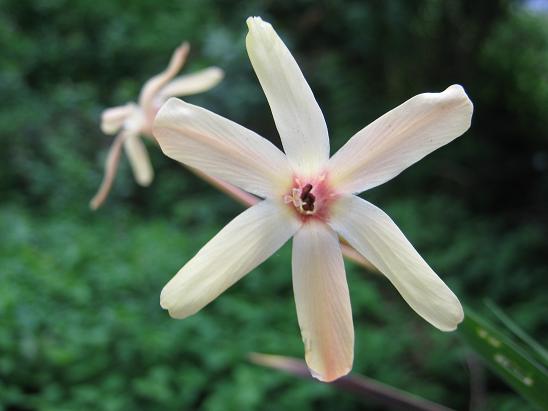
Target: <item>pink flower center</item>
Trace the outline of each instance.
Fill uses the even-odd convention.
[[[294,177],[292,186],[289,191],[284,197],[284,202],[290,206],[298,215],[304,221],[313,218],[324,221],[328,220],[329,214],[329,205],[335,199],[336,195],[329,185],[325,173],[318,177],[306,180]]]

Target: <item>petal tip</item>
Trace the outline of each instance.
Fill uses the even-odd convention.
[[[158,138],[155,132],[155,130],[164,126],[164,120],[168,119],[170,112],[177,106],[184,107],[185,103],[181,100],[175,97],[170,97],[160,108],[154,119],[152,127],[154,137]]]
[[[103,116],[101,123],[100,128],[103,134],[110,135],[112,135],[116,133],[121,127],[111,126],[108,122]]]
[[[171,318],[176,319],[182,319],[188,316],[184,312],[177,308],[177,307],[173,300],[167,296],[166,290],[167,286],[162,290],[160,297],[160,305],[162,309],[166,310]]]
[[[115,134],[121,129],[128,118],[134,113],[136,106],[134,103],[127,103],[126,105],[109,108],[104,110],[101,115],[101,122],[100,127],[103,133],[109,135]]]
[[[187,317],[186,315],[182,315],[182,314],[177,312],[173,310],[167,310],[171,318],[176,319],[183,319]]]
[[[178,48],[178,50],[189,50],[190,48],[190,43],[187,41],[183,41]]]
[[[249,30],[251,30],[254,26],[264,24],[269,24],[265,22],[264,22],[261,17],[257,16],[251,16],[246,19],[246,23],[248,27]]]
[[[187,56],[190,51],[190,44],[188,41],[184,41],[177,47],[173,53],[172,60],[169,65],[174,67],[175,71],[179,71],[181,67],[182,67]]]
[[[224,70],[216,66],[213,66],[207,69],[208,73],[210,76],[210,84],[208,88],[210,89],[216,86],[224,79],[225,75],[225,74]]]
[[[469,106],[470,108],[470,112],[472,112],[473,108],[473,104],[467,94],[463,87],[459,84],[454,84],[450,86],[444,91],[449,94],[453,95],[454,99],[457,100],[462,100],[463,104]]]
[[[260,17],[249,17],[246,21],[249,31],[248,36],[253,36],[251,37],[258,36],[255,38],[261,38],[261,36],[271,36],[276,33],[271,24],[265,21]]]
[[[195,314],[201,309],[192,305],[187,295],[185,299],[181,292],[173,282],[173,280],[178,277],[176,276],[165,285],[160,294],[160,307],[167,311],[170,317],[176,320],[182,320]]]
[[[453,84],[446,89],[446,91],[451,91],[456,93],[465,94],[466,94],[462,85],[458,84]]]
[[[311,368],[309,368],[310,373],[312,377],[324,383],[330,383],[335,381],[349,374],[352,368],[351,366],[341,370],[337,370],[332,372],[327,372],[321,373],[316,371]]]
[[[437,324],[437,328],[444,332],[451,332],[456,330],[458,326],[464,319],[464,312],[462,306],[458,300],[457,300],[450,311],[450,320],[448,320],[446,324]]]
[[[95,211],[93,212],[97,211],[101,204],[95,199],[97,198],[93,198],[89,203],[89,206],[90,210]]]
[[[151,174],[149,175],[148,175],[136,177],[136,181],[138,184],[139,185],[143,187],[147,187],[150,186],[153,180],[153,175]]]
[[[456,310],[455,321],[455,329],[457,328],[459,324],[463,322],[465,314],[461,304],[460,305],[460,301]]]
[[[212,72],[215,77],[217,81],[221,81],[225,76],[225,74],[224,70],[218,67],[214,66],[215,67],[211,67]]]
[[[166,286],[166,287],[163,288],[160,295],[160,306],[165,310],[169,310],[169,308],[170,304],[168,302]]]

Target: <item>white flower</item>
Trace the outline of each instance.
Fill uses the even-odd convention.
[[[152,138],[152,123],[160,107],[169,97],[192,95],[206,91],[219,83],[225,74],[219,67],[210,67],[191,74],[174,78],[184,65],[189,51],[189,44],[185,42],[175,50],[168,66],[164,71],[148,80],[141,89],[138,104],[132,102],[105,110],[102,114],[101,129],[106,134],[118,134],[109,151],[105,167],[105,176],[98,192],[91,202],[91,208],[96,209],[105,201],[116,173],[120,152],[123,145],[136,181],[141,186],[147,186],[153,181],[153,171],[149,157],[144,144],[141,140],[140,135]]]
[[[329,159],[329,138],[323,115],[295,60],[270,24],[256,17],[247,19],[249,31],[246,41],[249,57],[268,100],[286,154],[252,131],[206,110],[171,98],[160,110],[153,126],[154,134],[166,155],[209,175],[216,176],[264,199],[235,218],[212,239],[174,276],[161,292],[161,304],[174,318],[183,318],[195,313],[278,250],[289,238],[293,237],[292,271],[297,313],[305,348],[306,361],[313,375],[322,381],[331,381],[348,373],[352,367],[354,336],[350,301],[338,234],[342,237],[385,275],[411,307],[426,320],[443,331],[453,331],[463,319],[463,310],[457,298],[421,257],[390,218],[381,209],[354,195],[386,182],[431,152],[455,139],[469,128],[473,107],[461,86],[453,85],[441,93],[427,93],[416,96],[384,115],[357,133],[333,156]]]

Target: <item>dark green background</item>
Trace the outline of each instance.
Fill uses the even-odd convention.
[[[191,41],[192,51],[185,72],[216,64],[226,71],[226,79],[210,92],[187,99],[240,123],[279,143],[269,109],[245,52],[246,16],[259,15],[274,25],[301,66],[326,116],[334,151],[354,133],[392,107],[423,91],[441,91],[454,82],[462,84],[476,106],[471,130],[385,185],[363,195],[388,212],[463,302],[479,309],[484,298],[492,299],[542,343],[548,336],[541,331],[546,311],[546,261],[548,169],[548,16],[508,1],[212,1],[0,0],[0,403],[0,410],[126,410],[130,409],[277,410],[383,409],[319,383],[303,381],[250,364],[245,357],[251,351],[303,356],[291,289],[290,250],[287,246],[200,313],[184,321],[171,320],[159,307],[159,293],[164,283],[222,226],[242,209],[150,146],[157,178],[148,190],[135,185],[125,158],[110,197],[103,208],[93,214],[87,204],[98,187],[111,138],[98,130],[101,110],[135,99],[142,83],[165,67],[173,49],[183,40]],[[460,410],[469,408],[471,385],[476,410],[525,410],[528,406],[476,360],[456,334],[440,333],[413,313],[386,280],[347,263],[356,331],[355,371]]]

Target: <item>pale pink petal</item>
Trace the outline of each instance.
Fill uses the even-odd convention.
[[[463,312],[460,302],[453,293],[435,273],[413,247],[396,225],[382,210],[360,198],[355,196],[346,196],[338,199],[333,207],[330,225],[360,253],[383,273],[396,288],[409,305],[422,317],[436,327],[443,331],[453,331],[463,319]]]
[[[354,340],[354,333],[350,300],[341,250],[337,234],[327,225],[312,220],[304,224],[294,237],[292,258],[293,274],[293,284],[299,324],[305,349],[305,358],[313,376],[321,381],[332,381],[347,374],[352,369]]]
[[[305,176],[321,171],[329,157],[329,140],[327,128],[322,112],[313,94],[300,69],[290,52],[269,23],[263,21],[258,17],[249,17],[247,21],[249,32],[246,39],[247,50],[254,69],[268,100],[285,152],[296,171]]]
[[[125,141],[130,134],[127,130],[124,130],[118,134],[114,140],[110,148],[106,159],[104,176],[100,186],[97,192],[90,203],[90,207],[95,210],[103,204],[107,197],[112,185],[117,172],[121,150]]]
[[[136,182],[142,186],[147,186],[151,184],[154,175],[153,170],[148,153],[144,144],[140,137],[134,134],[128,136],[124,142],[124,148],[132,169]]]
[[[154,101],[156,96],[165,85],[176,76],[183,66],[185,62],[190,49],[189,43],[185,42],[174,51],[168,66],[164,71],[148,80],[141,90],[139,98],[139,104],[144,112],[147,113],[154,110]]]
[[[101,117],[101,128],[102,132],[109,135],[114,134],[120,130],[127,118],[131,116],[134,112],[137,107],[134,103],[127,103],[126,105],[120,106],[115,107],[104,110]]]
[[[175,318],[184,318],[195,313],[213,300],[237,281],[264,261],[282,246],[295,232],[299,228],[300,223],[283,204],[269,200],[265,200],[251,207],[238,216],[227,225],[196,254],[169,282],[161,292],[161,306],[169,311],[170,315]]]
[[[270,142],[251,131],[233,122],[202,108],[171,98],[162,107],[155,120],[153,132],[163,151],[166,155],[191,167],[196,168],[207,174],[221,179],[262,197],[276,196],[280,198],[291,183],[292,171],[285,155]]]
[[[183,96],[196,94],[207,91],[215,86],[223,79],[224,75],[223,70],[217,67],[210,67],[190,74],[181,76],[176,78],[163,87],[160,91],[159,94],[160,99],[166,99],[170,97]]]
[[[354,135],[329,161],[328,168],[332,182],[340,192],[351,193],[358,193],[382,184],[396,176],[408,167],[440,147],[450,142],[465,132],[470,126],[473,109],[473,105],[460,85],[453,85],[441,93],[428,93],[417,95],[384,115]]]

